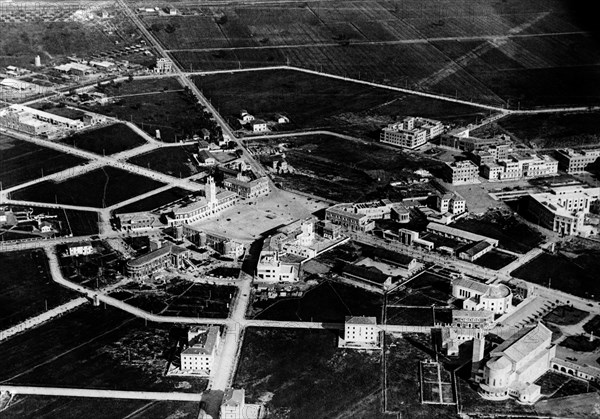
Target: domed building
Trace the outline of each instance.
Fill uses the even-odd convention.
[[[463,300],[463,309],[468,310],[485,310],[490,311],[496,314],[504,314],[512,308],[512,293],[509,287],[503,284],[493,284],[489,285],[466,278],[457,278],[452,281],[452,296]]]

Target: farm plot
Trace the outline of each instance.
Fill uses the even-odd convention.
[[[115,212],[118,213],[123,213],[147,211],[153,211],[169,205],[191,194],[190,192],[181,188],[171,188],[155,194],[138,201],[132,203],[118,208]]]
[[[107,207],[132,197],[156,189],[164,184],[157,181],[113,167],[105,167],[59,182],[45,181],[17,191],[13,193],[13,198],[19,200],[76,205],[101,208]]]
[[[62,139],[61,142],[91,152],[102,155],[109,155],[135,148],[146,143],[142,138],[124,124],[114,124],[109,126],[78,134]]]
[[[0,134],[0,181],[4,189],[67,169],[88,161],[79,157],[64,153],[16,139]]]
[[[231,46],[230,42],[213,17],[214,16],[186,16],[164,17],[146,16],[142,18],[154,36],[156,36],[167,49],[211,48],[219,48]]]
[[[397,305],[402,306],[449,306],[449,302],[451,298],[451,289],[449,279],[430,272],[423,272],[406,283],[406,290],[395,292],[389,296],[388,303],[389,306]]]
[[[428,404],[455,404],[455,400],[453,388],[452,378],[449,372],[442,367],[438,362],[420,361],[421,379],[421,392],[422,402]]]
[[[94,89],[99,92],[104,93],[111,97],[131,95],[139,95],[153,93],[160,93],[173,90],[183,90],[183,88],[176,77],[162,77],[161,78],[141,79],[135,79],[118,83],[105,83],[95,87]]]
[[[185,178],[196,174],[202,171],[194,159],[193,154],[197,153],[197,146],[192,145],[188,146],[174,147],[157,149],[150,152],[134,156],[127,161],[139,166],[158,171],[172,176]]]

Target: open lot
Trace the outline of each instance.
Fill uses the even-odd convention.
[[[0,133],[0,153],[1,157],[0,172],[0,181],[4,189],[13,186],[76,166],[87,161],[79,157],[64,153],[23,141],[9,137]]]
[[[353,417],[358,418],[373,417],[373,413],[379,410],[381,389],[380,378],[380,354],[337,349],[337,335],[330,330],[271,329],[250,328],[246,330],[240,359],[234,381],[234,387],[246,389],[247,402],[257,403],[261,398],[270,399],[266,405],[270,413],[270,417],[307,418]]]
[[[150,191],[164,184],[149,178],[111,167],[103,167],[76,177],[69,178],[61,182],[45,181],[17,191],[12,194],[13,199],[41,202],[68,204],[102,208],[107,207],[137,195]]]
[[[551,322],[555,324],[560,326],[565,325],[574,325],[579,323],[589,315],[589,313],[569,306],[562,305],[554,308],[550,313],[546,314],[543,318],[544,321]]]
[[[124,271],[124,262],[122,256],[105,242],[101,241],[93,241],[94,253],[89,255],[83,255],[75,257],[66,256],[66,248],[62,245],[57,246],[57,250],[60,255],[59,261],[62,272],[65,278],[72,282],[77,283],[89,288],[102,288],[118,281],[117,276]]]
[[[76,297],[76,294],[54,283],[50,275],[45,254],[41,249],[4,253],[0,253],[0,281],[3,291],[0,295],[0,329],[4,329],[42,313],[57,306],[67,302]]]
[[[578,335],[576,336],[569,336],[565,339],[559,343],[559,345],[573,350],[579,352],[590,352],[594,351],[600,347],[600,339],[597,338],[591,341],[588,336],[582,335]]]
[[[137,147],[146,143],[143,139],[124,124],[114,124],[108,126],[78,134],[62,139],[61,142],[71,145],[75,147],[101,155],[110,155]]]
[[[156,149],[150,152],[134,156],[128,160],[128,162],[173,176],[178,177],[189,177],[202,171],[191,154],[197,153],[197,148],[194,144],[189,146],[173,147]]]
[[[115,211],[118,213],[123,213],[145,211],[151,211],[166,206],[187,196],[190,195],[190,191],[176,187],[168,189],[127,205],[120,207]]]
[[[400,291],[396,291],[389,295],[388,300],[388,305],[415,306],[448,306],[451,299],[451,289],[450,280],[434,273],[426,271],[418,275],[406,283],[406,289]]]
[[[166,91],[179,90],[184,90],[176,77],[165,77],[150,79],[138,79],[134,78],[132,81],[127,80],[117,83],[110,83],[102,84],[100,87],[96,86],[95,90],[106,94],[111,97],[114,97],[130,95],[139,95],[151,93],[161,93]],[[142,99],[144,96],[140,96]]]
[[[501,269],[515,260],[516,260],[516,257],[510,254],[494,249],[487,253],[477,259],[474,263],[477,265],[485,267],[490,269],[497,270]]]
[[[163,375],[168,361],[176,354],[176,348],[185,332],[174,327],[149,324],[145,326],[144,322],[112,308],[92,307],[88,305],[0,344],[3,356],[0,362],[0,379],[7,384],[130,390],[199,392],[205,388],[207,382],[203,379],[167,377]]]

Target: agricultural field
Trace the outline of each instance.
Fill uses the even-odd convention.
[[[475,260],[473,263],[480,266],[495,270],[499,270],[506,266],[512,262],[517,259],[516,256],[494,249]]]
[[[181,188],[176,187],[168,189],[127,205],[118,208],[115,212],[118,213],[124,213],[146,211],[152,211],[168,205],[174,202],[189,196],[191,192]]]
[[[101,155],[109,155],[132,149],[145,144],[145,140],[124,124],[114,124],[105,127],[81,133],[62,139],[61,142],[75,147]]]
[[[177,177],[185,178],[196,174],[202,171],[194,159],[193,154],[197,154],[197,146],[193,145],[187,146],[162,148],[151,151],[147,153],[141,154],[128,159],[128,162],[166,174]]]
[[[109,206],[160,187],[162,183],[149,178],[111,167],[103,167],[76,177],[69,178],[61,182],[45,181],[17,191],[12,194],[13,199],[38,202],[57,203],[101,208]]]
[[[329,330],[289,329],[269,328],[248,328],[245,333],[240,359],[233,383],[234,388],[245,388],[247,403],[255,403],[262,399],[270,400],[265,404],[270,413],[269,417],[287,417],[291,419],[345,417],[362,418],[373,417],[373,413],[379,411],[381,390],[381,354],[337,349],[337,334]]]
[[[66,256],[66,248],[62,245],[57,246],[57,251],[61,255],[59,259],[60,268],[65,278],[70,281],[84,286],[88,288],[97,289],[116,283],[120,275],[124,270],[124,262],[122,256],[105,242],[99,241],[93,241],[94,253],[90,255],[83,255],[75,257]]]
[[[176,77],[165,77],[150,79],[136,79],[134,76],[134,79],[130,81],[104,83],[95,87],[96,91],[103,93],[111,97],[116,97],[132,95],[138,95],[142,98],[147,94],[163,93],[169,91],[183,91],[184,89]]]
[[[69,301],[75,298],[76,294],[54,283],[50,275],[47,261],[44,251],[40,249],[5,253],[0,253],[0,281],[3,291],[0,295],[0,330],[5,329]]]
[[[0,181],[4,189],[70,168],[86,162],[86,160],[79,157],[57,151],[0,134]]]
[[[254,313],[253,318],[268,320],[311,321],[320,322],[335,322],[342,323],[347,315],[374,316],[380,320],[381,316],[382,296],[362,289],[330,281],[325,281],[308,291],[300,298],[287,298],[276,300],[270,300],[254,303],[253,308]]]
[[[71,234],[74,236],[80,236],[93,235],[99,233],[98,220],[98,213],[89,211],[68,210],[64,209],[52,208],[33,207],[34,211],[34,214],[42,213],[57,217],[65,231],[66,235]]]
[[[418,275],[406,283],[406,289],[401,291],[396,291],[388,296],[388,306],[398,305],[405,306],[449,306],[448,302],[451,298],[451,287],[449,279],[436,274],[432,272],[427,271]]]
[[[189,377],[181,378],[163,376],[167,365],[177,353],[176,348],[185,337],[185,330],[169,326],[151,324],[115,309],[87,305],[26,333],[14,337],[0,344],[3,356],[0,362],[0,379],[7,384],[130,390],[198,392],[204,390],[207,380]]]
[[[550,313],[546,314],[543,318],[544,321],[551,322],[555,324],[560,326],[569,325],[574,325],[579,323],[585,319],[590,313],[568,306],[563,305],[554,308]]]

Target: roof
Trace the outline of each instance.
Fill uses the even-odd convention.
[[[461,253],[465,253],[470,256],[473,256],[477,254],[491,246],[491,244],[484,240],[477,242],[469,245],[461,251]]]
[[[227,388],[224,393],[222,405],[234,407],[243,406],[245,401],[245,393],[244,389],[237,389]]]
[[[212,326],[202,327],[200,326],[194,330],[201,333],[188,343],[192,346],[190,346],[181,352],[184,354],[198,355],[202,354],[212,354],[215,346],[216,346],[220,331],[218,326]]]
[[[342,273],[372,282],[379,284],[382,284],[390,277],[382,272],[378,269],[374,267],[367,267],[356,265],[349,264],[345,264],[342,269]]]
[[[128,266],[141,266],[156,259],[164,256],[168,254],[179,254],[187,252],[187,249],[171,244],[164,245],[165,246],[127,262]]]
[[[484,240],[494,245],[498,245],[498,240],[485,236],[484,236],[467,231],[445,225],[439,223],[431,222],[426,226],[426,230],[437,233],[447,234],[452,236],[459,237],[471,241],[476,242]]]
[[[204,162],[209,159],[211,159],[215,160],[215,157],[209,151],[205,150],[199,150],[198,155],[198,159]]]
[[[452,310],[452,315],[453,319],[461,317],[480,318],[489,318],[493,319],[495,314],[491,311],[481,310],[465,310],[459,309],[461,310]]]
[[[466,278],[458,278],[452,280],[452,286],[459,286],[473,290],[482,294],[487,293],[490,287],[489,285],[479,282]]]
[[[91,242],[79,242],[77,243],[67,243],[66,247],[70,249],[73,248],[92,246]]]
[[[22,90],[26,89],[37,86],[31,83],[30,83],[15,79],[10,78],[6,78],[1,81],[0,80],[0,85],[11,88],[16,89]]]
[[[372,255],[380,259],[391,263],[396,265],[407,266],[414,261],[414,258],[410,256],[398,253],[384,249],[380,248],[374,248]]]
[[[526,357],[537,349],[546,342],[550,342],[552,337],[552,332],[540,322],[535,327],[519,332],[504,342],[492,351],[492,356],[503,356],[507,357],[514,362],[517,362]]]
[[[375,325],[377,324],[376,317],[360,316],[346,316],[345,319],[345,323],[348,324],[354,324],[371,325]]]

